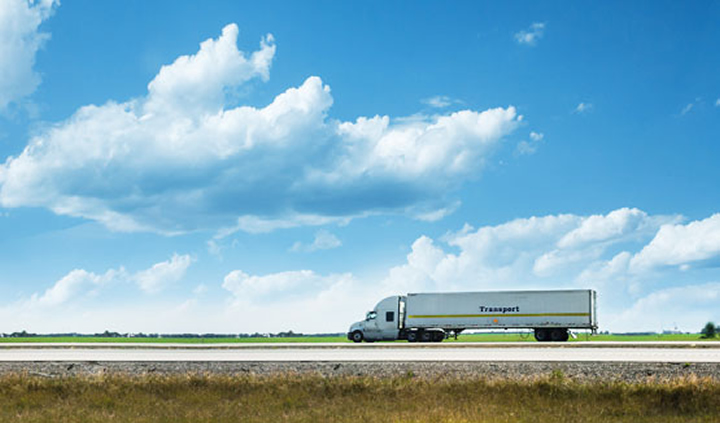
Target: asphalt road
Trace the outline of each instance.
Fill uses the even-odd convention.
[[[286,345],[280,346],[267,344],[205,345],[91,345],[77,344],[32,346],[28,345],[0,346],[0,362],[56,361],[116,361],[131,362],[135,361],[262,362],[393,362],[397,361],[446,362],[459,361],[500,362],[639,362],[682,363],[720,363],[720,345],[710,345],[695,343],[651,344],[646,343],[614,344],[540,344],[536,343],[518,344],[445,344],[375,344],[358,345],[348,344],[324,344]]]

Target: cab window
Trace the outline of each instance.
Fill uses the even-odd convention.
[[[389,322],[393,322],[394,320],[394,311],[387,311],[386,314],[386,321]]]

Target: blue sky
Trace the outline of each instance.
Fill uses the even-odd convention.
[[[707,320],[720,320],[716,306],[720,296],[719,133],[720,127],[720,6],[714,2],[495,3],[369,2],[362,4],[331,2],[74,2],[7,0],[0,3],[0,284],[2,331],[158,331],[169,332],[342,331],[384,295],[416,291],[591,287],[599,290],[601,328],[614,331],[699,330]]]

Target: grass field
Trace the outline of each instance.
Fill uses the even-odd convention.
[[[116,337],[12,337],[0,338],[0,343],[39,342],[49,343],[60,342],[88,343],[92,342],[99,343],[105,342],[124,343],[267,343],[320,342],[350,342],[345,336],[329,337],[301,336],[299,337],[279,337],[267,338],[263,337],[237,338],[150,338]],[[708,340],[700,338],[700,334],[621,335],[605,334],[591,335],[584,333],[579,333],[576,340],[571,338],[569,342],[584,341],[691,341]],[[458,337],[457,342],[507,342],[534,341],[532,334],[528,333],[523,334],[511,333],[496,333],[492,334],[462,334]],[[456,342],[452,338],[444,342]],[[720,339],[716,338],[710,340],[719,341]]]
[[[720,421],[720,382],[693,378],[662,382],[627,383],[615,382],[580,383],[569,381],[558,372],[546,377],[522,380],[446,379],[421,379],[410,376],[380,379],[367,377],[324,377],[316,375],[233,376],[211,375],[140,376],[106,375],[91,377],[42,378],[23,375],[0,376],[0,422],[125,422],[129,421],[178,422],[249,422],[467,422],[495,421],[586,422],[655,422]]]

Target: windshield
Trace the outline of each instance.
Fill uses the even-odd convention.
[[[370,320],[375,319],[377,315],[376,311],[369,311],[366,316],[366,320]]]

